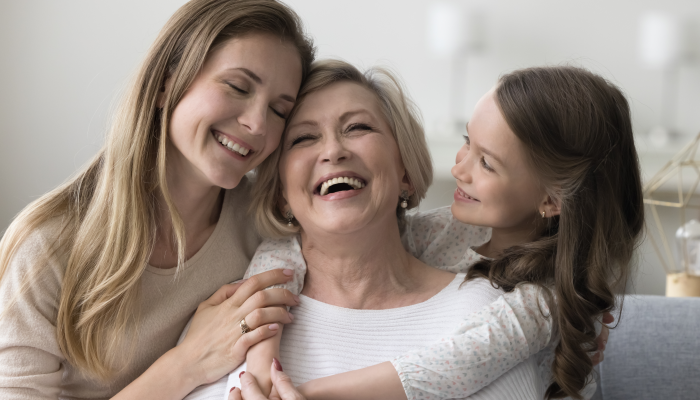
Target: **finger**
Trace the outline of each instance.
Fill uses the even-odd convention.
[[[252,374],[248,373],[242,373],[240,377],[241,387],[242,385],[241,392],[245,400],[268,400],[262,393],[260,389],[256,380]]]
[[[202,305],[211,306],[216,306],[222,303],[231,297],[241,286],[245,281],[240,281],[238,282],[224,285],[220,288],[211,296],[206,300],[200,304],[200,308]]]
[[[240,357],[236,357],[236,359],[240,358],[241,360],[245,360],[245,356],[249,348],[258,343],[277,334],[279,330],[279,324],[270,324],[261,326],[241,336],[233,346],[233,351],[234,355],[240,355]]]
[[[246,281],[232,297],[233,302],[236,306],[240,306],[247,299],[257,292],[273,285],[286,283],[292,279],[294,271],[290,269],[275,269],[255,275],[246,280]]]
[[[603,324],[610,324],[614,322],[615,320],[612,314],[608,312],[607,312],[603,314],[603,318],[602,320]]]
[[[284,324],[291,323],[294,319],[286,309],[286,307],[267,307],[265,308],[259,308],[254,310],[245,316],[246,323],[251,329],[255,329],[263,325],[266,325],[274,323],[280,323]]]
[[[240,389],[236,387],[233,387],[229,393],[228,400],[242,400],[242,395]]]
[[[262,290],[255,293],[249,298],[243,302],[239,309],[243,316],[251,313],[254,309],[264,308],[272,306],[295,306],[299,304],[299,298],[286,289],[274,288],[275,289]]]
[[[602,328],[600,333],[596,340],[598,350],[601,351],[605,350],[609,335],[609,330],[605,324]]]
[[[273,358],[273,361],[271,367],[271,375],[273,386],[277,391],[281,400],[306,400],[294,386],[289,376],[283,372],[281,364],[278,360]]]

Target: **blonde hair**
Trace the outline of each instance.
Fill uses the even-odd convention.
[[[300,89],[294,109],[290,113],[288,121],[292,120],[297,111],[309,95],[338,82],[350,82],[358,84],[375,94],[381,106],[383,115],[390,128],[398,146],[399,152],[409,180],[415,191],[409,198],[407,209],[416,208],[425,196],[433,178],[432,162],[417,108],[408,96],[399,79],[389,70],[382,68],[372,68],[363,73],[349,63],[338,60],[322,60],[314,63],[305,82]],[[261,234],[270,237],[284,237],[298,232],[298,226],[289,227],[286,222],[286,218],[277,207],[281,194],[281,187],[278,169],[282,145],[256,169],[256,179],[253,189],[253,201],[251,207],[255,217],[256,225]],[[397,216],[400,228],[402,229],[406,209],[399,207],[397,198]]]
[[[104,147],[86,169],[75,178],[26,207],[11,224],[0,242],[0,280],[4,276],[12,258],[29,235],[56,217],[62,218],[62,230],[48,254],[56,253],[60,239],[61,250],[69,254],[62,286],[56,323],[58,345],[69,363],[95,377],[106,380],[125,357],[119,352],[126,339],[136,331],[138,319],[139,281],[147,265],[156,234],[156,195],[160,189],[171,216],[180,272],[185,260],[185,230],[166,185],[166,145],[167,129],[172,112],[202,66],[208,53],[217,46],[232,38],[255,32],[271,33],[295,45],[300,55],[303,74],[307,73],[314,56],[314,49],[297,15],[285,5],[274,0],[192,0],[180,8],[169,20],[156,39],[117,111]],[[165,97],[162,109],[158,109],[159,94]],[[163,94],[166,77],[172,83]]]

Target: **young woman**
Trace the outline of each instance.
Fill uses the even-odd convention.
[[[181,398],[197,386],[218,379],[241,363],[249,346],[276,333],[277,323],[292,321],[286,311],[270,305],[297,305],[294,296],[282,288],[252,296],[269,285],[290,280],[281,269],[239,285],[225,285],[241,278],[260,240],[247,211],[250,201],[250,185],[245,176],[276,149],[301,83],[315,52],[294,12],[275,0],[192,0],[179,9],[163,28],[118,110],[105,145],[90,165],[72,180],[28,206],[13,222],[0,243],[0,397],[4,399],[69,398]],[[255,311],[260,317],[249,334],[242,335],[237,322]],[[174,349],[177,338],[196,308],[195,318],[185,344]]]
[[[506,75],[478,102],[453,171],[458,183],[451,215],[445,209],[409,217],[404,240],[411,253],[427,264],[455,271],[468,271],[468,281],[483,276],[506,292],[501,299],[507,299],[528,284],[537,285],[546,298],[542,312],[530,314],[534,322],[509,318],[508,301],[493,304],[480,314],[465,316],[464,325],[452,336],[425,349],[413,351],[376,366],[304,383],[299,390],[310,398],[375,398],[379,392],[382,398],[453,398],[475,392],[495,377],[462,380],[463,376],[472,376],[474,342],[490,351],[478,354],[490,358],[502,345],[504,353],[500,368],[509,368],[541,350],[541,360],[547,398],[570,396],[579,399],[593,367],[589,354],[597,349],[595,322],[616,306],[613,290],[626,282],[633,250],[644,223],[639,167],[633,139],[628,104],[619,89],[588,71],[571,67],[522,69]],[[293,204],[289,210],[277,208],[282,188],[275,180],[276,170],[267,164],[276,162],[272,156],[261,169],[256,205],[259,221],[268,234],[296,233]],[[254,259],[250,273],[286,264],[303,274],[305,267],[297,239],[264,242]],[[362,185],[331,181],[317,186],[315,194],[321,197],[346,191],[363,191]],[[297,109],[304,107],[305,98],[314,92],[315,72],[300,93]],[[421,193],[397,199],[396,209],[400,216],[403,206],[416,206]],[[495,333],[504,318],[514,330],[504,344]],[[309,123],[303,140],[320,141],[319,127]],[[539,307],[537,294],[521,303],[530,309]],[[475,342],[474,331],[482,327],[490,331]],[[396,115],[378,91],[386,114]],[[338,81],[356,79],[349,74],[337,77]],[[289,287],[294,291],[301,289],[301,281]],[[290,125],[296,125],[294,113]],[[284,350],[281,361],[286,365]],[[493,366],[493,359],[484,363]]]

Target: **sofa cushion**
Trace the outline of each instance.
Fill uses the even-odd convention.
[[[617,327],[611,330],[606,348],[604,361],[599,365],[599,387],[594,399],[607,400],[629,399],[644,400],[653,400],[700,399],[700,298],[671,298],[659,296],[630,295],[625,296],[621,318]]]

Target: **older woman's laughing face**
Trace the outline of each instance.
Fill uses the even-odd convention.
[[[339,82],[308,95],[290,122],[283,143],[280,171],[284,199],[306,234],[344,234],[376,232],[383,232],[396,226],[396,209],[402,190],[411,190],[397,145],[389,125],[384,119],[377,96],[366,88],[352,82]]]

